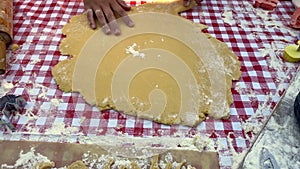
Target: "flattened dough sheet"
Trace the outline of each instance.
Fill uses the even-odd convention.
[[[232,80],[238,80],[241,74],[239,60],[226,45],[207,34],[201,32],[206,26],[194,23],[176,15],[180,12],[191,8],[194,4],[187,8],[182,6],[182,2],[176,1],[169,3],[152,3],[141,5],[131,10],[130,16],[135,23],[135,28],[129,28],[123,24],[121,19],[117,19],[123,34],[119,36],[110,36],[104,35],[101,29],[91,30],[87,22],[85,14],[74,16],[68,24],[63,29],[63,33],[67,36],[61,41],[60,50],[62,54],[72,56],[71,59],[62,61],[55,66],[52,72],[57,83],[64,92],[76,91],[81,93],[89,104],[96,105],[101,109],[113,108],[127,114],[165,124],[181,124],[189,126],[195,126],[205,119],[207,115],[216,118],[229,118],[229,107],[232,102],[231,88]]]

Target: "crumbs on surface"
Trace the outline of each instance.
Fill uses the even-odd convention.
[[[130,46],[129,46],[125,49],[126,53],[126,54],[130,54],[134,57],[138,57],[145,58],[145,54],[140,52],[134,48],[138,47],[137,46],[137,45],[138,44],[134,43]]]

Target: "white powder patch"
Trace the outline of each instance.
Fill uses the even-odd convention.
[[[267,32],[274,32],[274,30],[280,30],[281,32],[290,34],[292,37],[296,37],[298,32],[285,25],[289,25],[288,20],[280,18],[276,15],[275,15],[270,11],[264,10],[260,8],[254,8],[252,3],[246,2],[248,1],[244,1],[239,5],[227,7],[229,6],[224,7],[225,11],[222,14],[222,21],[230,25],[234,25],[236,24],[241,28],[245,30],[248,30],[253,33],[247,35],[249,39],[252,39],[258,36],[269,36],[265,33]],[[290,37],[280,36],[274,37],[277,35],[272,35],[273,37],[275,39],[283,41],[293,41],[294,39]],[[251,19],[247,20],[243,17],[248,15]]]
[[[29,64],[33,65],[40,62],[42,60],[39,58],[37,58],[33,60],[28,63]]]
[[[194,139],[193,140],[193,144],[198,150],[203,151],[216,151],[216,148],[214,147],[218,147],[217,146],[214,140],[213,140],[207,136],[205,135],[195,135]]]
[[[236,24],[236,21],[233,17],[233,11],[231,10],[225,10],[222,14],[223,21],[226,23],[230,25],[232,25]]]
[[[240,153],[236,152],[233,145],[233,139],[229,137],[229,136],[228,134],[227,138],[231,154],[233,159],[232,166],[233,169],[237,169],[239,165],[243,160],[246,154],[247,154],[247,150],[245,149]]]
[[[263,56],[267,58],[269,68],[276,71],[276,82],[284,82],[285,80],[289,80],[290,78],[289,76],[295,67],[295,64],[294,64],[287,62],[283,62],[282,55],[284,49],[288,44],[289,43],[284,43],[280,41],[273,41],[270,45],[268,44],[263,44],[264,46],[265,47],[260,49],[262,56]]]
[[[137,46],[136,42],[135,44],[134,42],[132,46],[129,46],[125,49],[126,53],[126,54],[130,54],[134,57],[138,57],[143,58],[145,57],[145,54],[140,52],[134,48],[138,47]]]
[[[291,117],[285,119],[285,123],[283,126],[278,124],[272,116],[268,124],[269,131],[267,130],[263,137],[259,140],[259,144],[255,144],[255,149],[251,150],[246,158],[244,165],[245,169],[260,168],[260,159],[261,149],[265,148],[272,154],[273,154],[276,161],[281,168],[300,168],[300,158],[299,154],[300,150],[300,147],[294,144],[298,140],[300,139],[299,133],[299,129],[293,130],[287,130],[288,126],[291,122]],[[292,137],[290,135],[298,136],[298,138]]]
[[[284,110],[284,112],[279,112],[279,114],[274,114],[277,116],[272,116],[267,124],[265,129],[260,136],[245,160],[244,168],[248,169],[253,168],[260,168],[260,155],[263,148],[268,150],[274,157],[280,168],[300,168],[300,155],[299,157],[300,149],[299,145],[300,135],[300,130],[299,125],[294,117],[293,112],[293,107],[289,108],[282,107],[278,110]],[[299,75],[296,75],[295,80],[290,85],[285,96],[285,101],[290,101],[294,99],[300,90],[299,85],[300,79]]]
[[[181,114],[181,117],[182,123],[186,124],[184,125],[192,126],[198,122],[199,120],[198,112],[185,112]]]
[[[0,97],[2,97],[6,95],[10,90],[14,88],[14,87],[13,83],[11,83],[7,82],[4,78],[1,83],[0,90]]]
[[[71,136],[71,134],[77,134],[79,132],[79,128],[75,127],[71,127],[65,126],[67,125],[63,122],[54,122],[52,125],[52,127],[45,130],[45,134],[48,135],[67,135]]]
[[[33,168],[38,164],[42,162],[51,162],[47,157],[42,155],[39,153],[35,153],[35,149],[33,148],[31,148],[29,152],[25,153],[24,154],[23,150],[22,150],[19,155],[19,159],[16,161],[14,165],[10,165],[4,164],[1,165],[1,168],[12,168],[10,169],[17,168]]]
[[[245,121],[247,122],[242,122],[242,127],[246,133],[251,132],[257,135],[261,128],[267,117],[271,114],[272,108],[271,102],[277,102],[280,97],[279,94],[284,90],[285,86],[285,82],[289,80],[291,75],[294,71],[296,65],[292,64],[283,62],[283,61],[278,52],[282,52],[286,44],[280,41],[274,41],[269,45],[264,43],[265,49],[260,49],[262,56],[267,57],[267,60],[269,69],[273,70],[273,74],[276,78],[276,82],[278,82],[276,89],[272,89],[276,91],[272,93],[267,93],[264,98],[263,102],[259,103],[258,108],[254,114],[250,118]],[[236,88],[235,88],[240,94],[245,93],[249,93],[248,96],[256,96],[257,93],[248,89],[251,87],[244,85],[246,87],[243,88],[241,83],[237,83]]]
[[[235,89],[240,95],[245,95],[249,97],[250,98],[255,98],[257,93],[252,89],[251,88],[249,85],[245,84],[242,82],[236,82]]]
[[[60,104],[61,103],[64,101],[62,99],[58,99],[54,98],[50,100],[51,104],[52,105],[56,107],[58,107]]]
[[[80,122],[81,125],[86,119],[85,115],[84,117],[83,115],[80,119],[79,123]]]
[[[264,124],[271,113],[273,108],[272,103],[277,102],[280,97],[279,93],[282,93],[287,86],[287,83],[295,72],[295,64],[287,63],[282,59],[282,52],[287,45],[294,42],[294,37],[297,37],[297,32],[286,26],[288,21],[276,16],[271,12],[257,8],[253,8],[253,4],[243,1],[243,5],[238,5],[228,10],[225,6],[225,11],[222,16],[223,21],[231,25],[236,24],[241,28],[253,33],[245,35],[250,39],[264,39],[277,39],[271,42],[267,41],[257,44],[262,58],[267,62],[261,64],[267,73],[266,76],[275,77],[276,79],[275,83],[270,84],[270,93],[261,93],[260,91],[256,91],[256,88],[242,82],[237,82],[235,88],[236,91],[241,95],[247,96],[250,101],[259,101],[257,109],[252,116],[245,121],[241,121],[241,126],[245,133],[246,140],[252,143],[264,125]],[[231,151],[220,152],[220,164],[228,166],[232,166],[232,168],[237,168],[239,163],[240,163],[248,150],[246,149],[239,153],[233,148],[232,138],[227,138],[230,150]],[[271,145],[275,147],[280,147],[277,151],[283,151],[285,143],[281,142],[282,145],[272,145],[272,141],[265,144],[267,145]],[[266,34],[266,32],[272,32],[280,30],[284,34],[283,36]],[[247,164],[248,168],[260,168],[257,161],[256,165]],[[259,156],[259,152],[254,152],[253,155],[258,161]],[[248,16],[252,19],[246,20],[239,16]],[[273,153],[278,157],[283,157],[282,153]],[[296,158],[288,155],[287,159],[294,159]],[[232,18],[235,18],[236,23],[230,22]],[[293,148],[285,148],[287,149],[296,151],[295,147]],[[253,162],[252,157],[249,157],[249,162]],[[281,137],[280,137],[279,133],[277,138],[289,138],[287,137]],[[232,158],[232,163],[227,161]],[[289,165],[281,165],[283,167],[285,167]],[[262,94],[266,97],[261,98]],[[292,36],[285,36],[288,34]],[[289,168],[296,168],[292,166]],[[222,160],[223,156],[225,160]],[[294,163],[297,163],[296,159]],[[293,162],[289,163],[293,165]],[[260,145],[265,145],[264,143]]]

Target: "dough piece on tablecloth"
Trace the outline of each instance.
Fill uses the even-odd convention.
[[[66,36],[60,46],[61,53],[73,56],[70,60],[65,60],[56,65],[52,71],[55,79],[61,89],[65,91],[77,91],[81,93],[89,104],[96,105],[101,109],[113,108],[122,111],[127,114],[165,124],[181,124],[189,126],[195,126],[205,119],[207,115],[216,118],[229,118],[229,107],[232,102],[231,88],[232,80],[237,80],[241,74],[239,61],[227,45],[208,35],[201,32],[206,26],[194,23],[179,16],[175,16],[178,12],[189,9],[182,6],[182,2],[174,2],[166,4],[144,4],[132,9],[130,15],[136,24],[134,28],[128,28],[119,20],[122,33],[120,37],[104,35],[100,30],[90,30],[84,14],[73,17],[70,22],[63,28],[63,32]]]

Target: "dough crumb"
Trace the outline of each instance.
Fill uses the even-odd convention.
[[[73,162],[70,166],[69,165],[67,169],[88,169],[85,164],[81,161],[80,160],[75,162]]]
[[[42,163],[38,163],[34,168],[35,169],[50,169],[54,167],[55,167],[55,163],[53,162],[40,162]]]
[[[62,101],[63,103],[63,100],[62,99],[58,99],[54,98],[55,99],[51,99],[51,104],[56,107],[58,107],[59,106]]]
[[[10,47],[11,51],[14,52],[18,50],[19,49],[19,45],[17,44],[12,44]]]
[[[131,46],[127,46],[129,47],[124,50],[126,50],[126,54],[130,54],[134,57],[138,57],[145,58],[145,54],[140,52],[136,50],[135,51],[135,47],[137,47],[137,44],[135,43]]]

